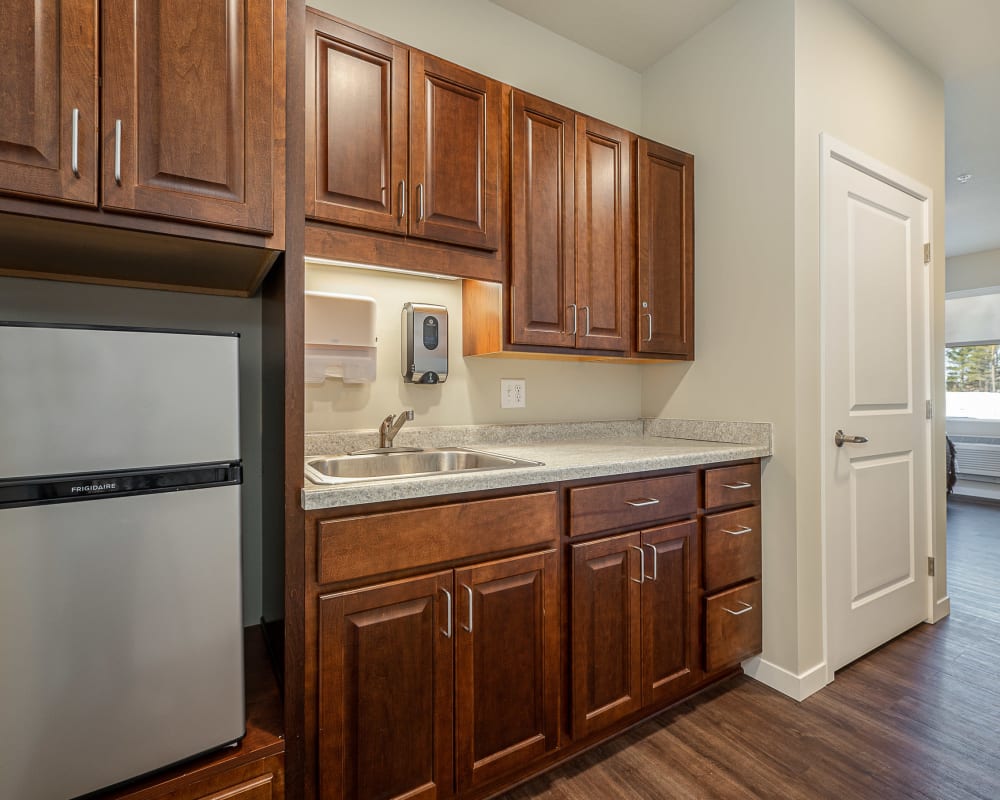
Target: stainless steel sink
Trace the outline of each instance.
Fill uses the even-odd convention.
[[[458,472],[505,469],[541,465],[541,462],[526,460],[462,448],[442,448],[413,451],[388,452],[317,457],[306,459],[305,473],[308,480],[318,484],[336,484]]]

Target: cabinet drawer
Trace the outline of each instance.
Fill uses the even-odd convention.
[[[554,491],[548,492],[324,521],[318,523],[317,574],[320,583],[332,583],[378,575],[482,555],[552,543],[557,536],[557,497]]]
[[[761,584],[759,580],[706,598],[706,638],[705,669],[709,673],[734,665],[747,658],[760,652],[762,648]]]
[[[760,523],[761,515],[759,505],[708,516],[704,520],[704,588],[708,592],[761,575],[761,540]]]
[[[736,466],[711,469],[705,471],[704,509],[708,510],[727,506],[755,504],[760,503],[760,468],[758,464],[747,464]]]
[[[697,477],[694,472],[657,478],[628,481],[570,490],[570,536],[576,536],[608,530],[640,526],[659,521],[693,515],[697,509]]]

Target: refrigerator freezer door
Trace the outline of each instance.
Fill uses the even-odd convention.
[[[133,777],[238,739],[244,732],[240,573],[239,486],[227,486],[169,493],[0,510],[0,793],[0,797],[22,800],[65,800]]]
[[[239,458],[238,415],[238,337],[230,336],[64,327],[0,326],[0,479],[225,461]]]

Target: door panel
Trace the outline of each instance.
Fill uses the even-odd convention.
[[[407,107],[408,49],[335,22],[310,10],[307,14],[307,49],[306,216],[346,224],[400,233],[406,232],[405,203],[407,158]]]
[[[410,51],[410,144],[411,208],[409,233],[431,239],[490,250],[498,249],[500,229],[499,204],[499,154],[502,110],[501,87],[498,82],[423,53]]]
[[[576,127],[576,192],[577,300],[580,310],[577,346],[581,348],[611,350],[629,350],[631,340],[633,251],[631,196],[631,133],[578,115]]]
[[[561,106],[515,91],[512,100],[512,183],[511,284],[512,306],[511,337],[514,343],[568,347],[575,346],[575,262],[574,191],[575,113]]]
[[[823,279],[825,412],[824,417],[829,658],[831,669],[839,668],[926,618],[930,580],[923,572],[929,550],[929,423],[925,417],[925,400],[929,397],[928,354],[927,268],[923,262],[923,245],[927,238],[925,201],[840,159],[828,156],[825,170]],[[834,431],[866,437],[868,441],[835,446]]]
[[[104,111],[102,115],[103,155],[103,203],[106,208],[155,214],[265,232],[272,230],[272,89],[271,4],[236,0],[201,3],[188,0],[164,0],[138,4],[120,0],[103,2]],[[120,150],[120,170],[116,165],[116,150]]]
[[[641,651],[639,554],[640,535],[636,533],[573,546],[572,601],[571,617],[572,639],[572,717],[574,738],[579,738],[606,726],[638,709],[642,703]]]
[[[640,138],[637,148],[638,158],[637,226],[638,240],[636,338],[638,352],[672,355],[684,359],[694,359],[694,272],[693,268],[694,160],[692,155]]]
[[[541,756],[556,746],[558,725],[559,659],[558,561],[555,549],[544,553],[518,557],[456,571],[456,645],[456,769],[459,792],[481,784]]]
[[[642,590],[643,704],[660,703],[682,695],[698,676],[698,632],[695,612],[698,602],[697,594],[698,522],[693,520],[643,532],[642,539],[646,568]]]
[[[4,38],[0,59],[0,191],[92,205],[96,205],[97,175],[97,12],[95,0],[0,0],[0,25]],[[77,133],[74,160],[74,109]]]
[[[319,710],[319,787],[322,800],[359,800],[372,797],[417,800],[447,797],[452,793],[453,711],[453,624],[447,614],[446,592],[452,591],[451,571],[369,588],[320,597]]]

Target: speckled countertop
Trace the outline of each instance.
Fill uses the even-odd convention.
[[[771,425],[767,423],[721,422],[678,420],[633,420],[604,422],[404,428],[396,438],[396,446],[425,447],[464,447],[543,463],[539,466],[398,478],[325,486],[306,481],[301,503],[306,510],[362,505],[372,503],[625,474],[771,455]],[[373,446],[375,430],[307,434],[306,456],[331,455]]]

